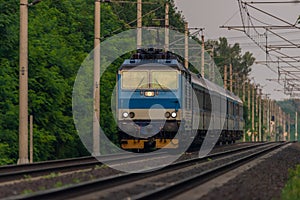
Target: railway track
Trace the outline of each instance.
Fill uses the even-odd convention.
[[[104,165],[94,157],[88,156],[89,157],[84,157],[68,159],[39,162],[31,164],[13,165],[4,166],[0,167],[0,182],[5,182],[15,180],[26,177],[35,177],[51,173],[69,172],[72,171],[85,169],[93,167],[99,165]],[[114,164],[125,162],[135,161],[139,159],[143,159],[144,155],[136,155],[138,154],[130,155],[126,154],[122,153],[123,154],[117,154],[105,155],[101,157],[101,161],[105,161],[105,163]],[[165,156],[167,155],[168,154],[165,152],[153,154],[150,158],[156,156]]]
[[[172,184],[167,185],[157,188],[153,190],[144,192],[134,196],[130,198],[134,200],[140,199],[139,200],[149,200],[154,198],[158,200],[165,199],[169,199],[187,191],[202,184],[223,174],[255,159],[284,145],[285,144],[276,144],[266,148],[261,149],[256,152],[250,154],[223,164],[204,171],[198,174],[195,174],[189,177],[187,177]]]
[[[264,144],[259,144],[209,155],[205,157],[192,159],[178,162],[161,169],[148,173],[128,174],[118,175],[114,176],[81,183],[66,187],[42,191],[37,193],[25,196],[16,196],[7,199],[71,199],[91,199],[100,197],[106,199],[121,199],[129,197],[132,199],[151,199],[160,197],[162,199],[170,198],[172,195],[176,195],[180,188],[188,188],[193,187],[193,184],[201,184],[201,182],[208,180],[233,168],[254,159],[259,156],[280,147],[286,143],[266,143]]]

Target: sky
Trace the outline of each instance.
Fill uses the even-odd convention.
[[[253,43],[243,32],[221,28],[222,25],[228,26],[237,25],[242,25],[239,7],[237,0],[175,0],[175,4],[178,10],[181,11],[185,19],[189,24],[189,27],[198,27],[205,28],[204,32],[205,40],[210,39],[216,40],[220,37],[227,37],[230,44],[239,43],[243,53],[249,51],[253,54],[257,61],[264,61],[266,57],[265,52]],[[272,71],[262,64],[254,64],[252,67],[252,71],[249,77],[253,78],[252,82],[261,85],[264,94],[270,94],[270,98],[278,100],[282,100],[290,97],[285,95],[282,92],[277,90],[283,90],[283,86],[274,81],[269,81],[265,79],[278,79],[278,73],[272,72],[277,70],[277,66],[272,66]],[[300,4],[292,3],[294,4],[281,4],[255,5],[255,7],[261,9],[292,23],[295,23],[300,13]],[[259,20],[260,20],[269,24],[284,25],[260,12],[249,9],[250,14]],[[299,34],[300,36],[300,29],[298,32],[294,30],[282,30],[283,35],[300,43]],[[269,42],[281,40],[280,38],[270,37],[268,38]],[[291,55],[299,55],[299,52],[287,52]],[[263,0],[255,0],[259,2]],[[279,0],[271,0],[275,2]]]

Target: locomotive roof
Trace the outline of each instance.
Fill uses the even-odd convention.
[[[178,69],[179,70],[186,71],[186,70],[178,60],[177,56],[172,53],[173,52],[167,51],[162,50],[164,49],[149,48],[147,49],[137,49],[135,53],[133,54],[132,55],[130,59],[126,59],[123,63],[119,70],[121,70],[124,68],[131,68],[143,65],[148,66],[146,65],[151,64],[151,67],[159,66],[163,66],[162,65]]]
[[[165,60],[167,59],[146,59],[148,60],[140,59],[126,59],[123,63],[119,69],[120,70],[125,69],[123,68],[128,69],[133,68],[139,66],[143,66],[148,67],[146,66],[153,67],[162,67],[164,66],[174,68],[180,70],[186,71],[186,69],[179,63],[177,59]]]

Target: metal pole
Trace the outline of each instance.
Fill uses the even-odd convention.
[[[33,117],[34,116],[30,115],[30,163],[33,163]]]
[[[267,109],[266,116],[266,121],[267,131],[266,138],[267,140],[267,135],[271,136],[270,129],[271,122],[269,121],[271,121],[270,118],[270,100],[266,95],[266,105],[267,103],[266,108]]]
[[[168,51],[169,49],[169,4],[167,1],[165,9],[165,51]]]
[[[281,130],[283,131],[282,115],[282,111],[281,107],[278,107],[278,109],[279,113],[278,111],[279,118],[278,116],[279,120],[279,124],[278,122],[279,126],[281,126]],[[283,133],[282,133],[278,135],[278,141],[281,141],[282,139],[281,140],[282,136]]]
[[[101,5],[100,0],[96,0],[95,3],[95,9],[94,30],[94,105],[93,126],[93,151],[92,156],[96,156],[100,155],[100,125],[100,30],[101,18],[100,20]]]
[[[270,98],[270,105],[269,109],[270,107],[269,117],[270,131],[270,141],[273,141],[274,125],[274,123],[275,123],[272,116],[274,115],[273,102]]]
[[[288,141],[291,141],[291,131],[290,133],[291,129],[290,131],[291,123],[291,117],[289,113],[288,115]]]
[[[204,79],[205,75],[205,73],[204,69],[205,71],[204,67],[205,55],[204,36],[202,31],[201,40],[202,41],[201,48],[201,74]]]
[[[189,63],[189,55],[188,46],[189,44],[188,41],[189,43],[188,38],[188,24],[189,23],[185,22],[185,68],[187,68],[188,70],[189,65],[188,67]]]
[[[287,135],[285,134],[287,133],[286,130],[286,115],[284,111],[283,114],[282,122],[283,126],[283,138],[284,136],[283,141],[284,141],[288,140],[286,138]]]
[[[261,95],[262,99],[262,105],[261,103],[262,109],[262,127],[266,126],[265,127],[265,130],[263,135],[262,136],[262,141],[266,141],[267,127],[267,99],[262,97]]]
[[[242,97],[244,103],[245,101],[245,97],[246,96],[245,92],[246,94],[245,89],[246,79],[244,74],[243,76],[243,82],[242,80],[243,88],[243,96]]]
[[[250,81],[248,78],[248,119],[250,122],[250,114],[251,100],[251,88]]]
[[[275,134],[275,141],[279,140],[278,139],[278,127],[276,126],[279,126],[279,120],[278,115],[279,109],[277,104],[276,103],[275,101],[274,103],[274,107],[275,111],[274,109],[275,123],[275,128],[274,126]]]
[[[142,44],[142,0],[137,0],[137,49],[141,48]]]
[[[298,141],[298,114],[296,111],[295,115],[296,115],[295,119],[296,117],[295,122],[295,141]]]
[[[213,83],[214,81],[215,83],[215,73],[214,58],[214,47],[211,48],[210,56],[211,60],[209,68],[209,77]]]
[[[233,92],[233,77],[232,68],[232,64],[230,64],[230,71],[229,69],[230,73],[230,92]]]
[[[258,128],[259,132],[259,139],[257,140],[262,141],[263,141],[262,136],[262,126],[261,122],[262,118],[262,105],[261,107],[262,101],[262,97],[261,99],[262,95],[262,89],[259,89],[259,130]]]
[[[256,100],[255,98],[256,103],[254,104],[256,104],[255,109],[256,107],[255,112],[255,116],[258,117],[258,105],[259,101],[258,92],[258,86],[256,86],[255,94]],[[258,133],[258,121],[257,123],[256,121],[255,126],[256,133]],[[257,137],[260,135],[255,135],[255,139],[257,142]]]
[[[275,101],[272,101],[271,110],[272,108],[272,115],[271,115],[274,119],[273,118],[272,132],[272,136],[271,134],[272,138],[272,141],[275,141],[276,131],[276,124],[277,126],[276,121],[276,112]]]
[[[224,88],[226,91],[227,87],[227,65],[224,65]]]
[[[240,97],[239,94],[240,96],[239,91],[238,83],[239,81],[239,76],[238,78],[237,73],[232,74],[234,75],[234,81],[235,79],[234,84],[233,91],[236,96]]]
[[[255,132],[254,128],[255,130],[254,118],[255,114],[254,116],[255,109],[254,111],[255,105],[255,100],[254,96],[255,98],[255,93],[256,89],[255,86],[253,86],[252,91],[252,141],[254,141],[254,130]]]
[[[267,132],[269,136],[271,136],[270,129],[271,131],[270,126],[271,124],[270,123],[271,119],[270,121],[270,100],[267,96],[267,123],[266,121],[267,128]]]
[[[212,61],[211,69],[212,67],[211,71],[212,75],[212,80],[211,78],[212,82],[215,82],[215,73],[214,58],[214,47],[212,47],[211,57]]]
[[[28,0],[20,0],[20,57],[19,70],[20,68],[19,75],[19,88],[20,92],[19,97],[19,155],[18,164],[24,164],[29,162],[28,157]]]

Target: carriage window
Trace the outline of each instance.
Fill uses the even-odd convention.
[[[148,72],[146,71],[136,71],[130,70],[132,71],[123,71],[122,74],[122,88],[125,89],[145,89],[149,88],[148,79]]]
[[[204,92],[204,106],[205,110],[211,111],[211,101],[210,94],[206,92]]]
[[[197,98],[200,109],[204,109],[204,94],[203,96],[204,93],[202,91],[198,90],[196,91],[197,95]]]
[[[229,115],[233,115],[233,103],[230,101],[228,101],[228,113]]]
[[[243,106],[240,105],[240,110],[239,108],[240,114],[239,113],[240,117],[243,117]]]
[[[156,89],[177,89],[178,87],[178,76],[177,71],[152,71],[151,76],[151,88]]]

